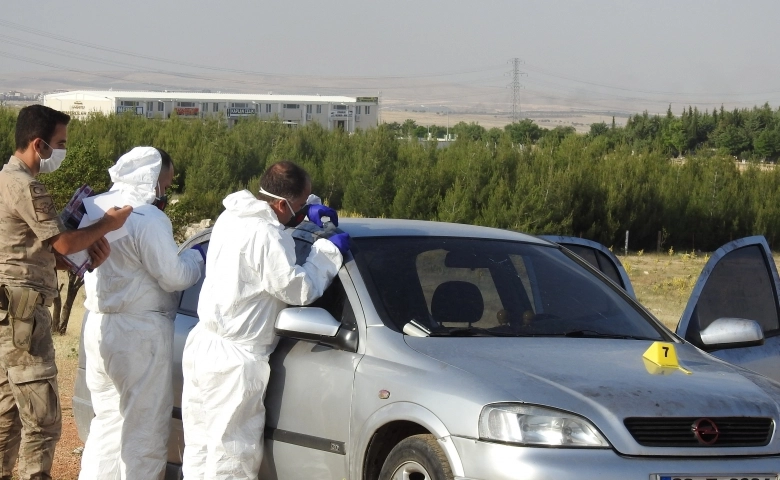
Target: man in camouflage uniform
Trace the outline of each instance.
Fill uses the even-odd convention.
[[[64,157],[69,116],[40,104],[23,108],[18,115],[15,134],[16,151],[0,172],[0,480],[11,479],[12,468],[19,456],[19,478],[24,479],[49,479],[55,446],[61,431],[61,419],[49,306],[57,292],[56,267],[66,267],[57,257],[89,249],[93,267],[103,262],[111,251],[103,235],[121,227],[133,209],[129,207],[109,211],[101,220],[85,229],[66,231],[46,187],[34,178],[38,173],[56,170]]]

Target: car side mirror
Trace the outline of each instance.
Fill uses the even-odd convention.
[[[325,309],[314,307],[289,307],[281,311],[277,318],[275,326],[275,333],[280,336],[307,341],[311,341],[338,349],[356,352],[358,335],[356,330],[342,328],[342,324],[337,320]]]
[[[701,339],[704,349],[709,351],[715,350],[756,346],[764,344],[764,336],[761,327],[757,321],[748,319],[723,317],[715,320],[707,327],[700,332]]]

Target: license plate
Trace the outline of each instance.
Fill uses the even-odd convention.
[[[651,480],[778,480],[777,475],[771,474],[754,474],[732,475],[710,475],[712,476],[704,475],[698,475],[694,476],[688,475],[665,475],[657,475],[651,476]]]

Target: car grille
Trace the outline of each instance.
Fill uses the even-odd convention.
[[[648,418],[634,417],[623,420],[625,425],[634,438],[640,445],[658,447],[730,447],[759,446],[768,445],[774,429],[774,421],[770,418],[724,417],[715,417],[704,419],[696,417],[652,417]],[[694,427],[700,419],[709,427],[709,432],[697,435],[694,431]],[[717,427],[717,432],[713,432],[712,424]]]

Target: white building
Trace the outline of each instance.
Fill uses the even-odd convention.
[[[200,118],[223,115],[231,126],[241,118],[254,117],[266,120],[276,119],[293,126],[316,122],[328,129],[341,129],[352,133],[356,128],[365,129],[378,126],[378,97],[357,97],[306,95],[240,94],[185,92],[101,91],[81,91],[44,94],[44,105],[66,113],[76,118],[86,118],[91,112],[100,112],[107,115],[112,113],[121,114],[128,112],[149,118],[169,118],[173,113],[184,118]]]

